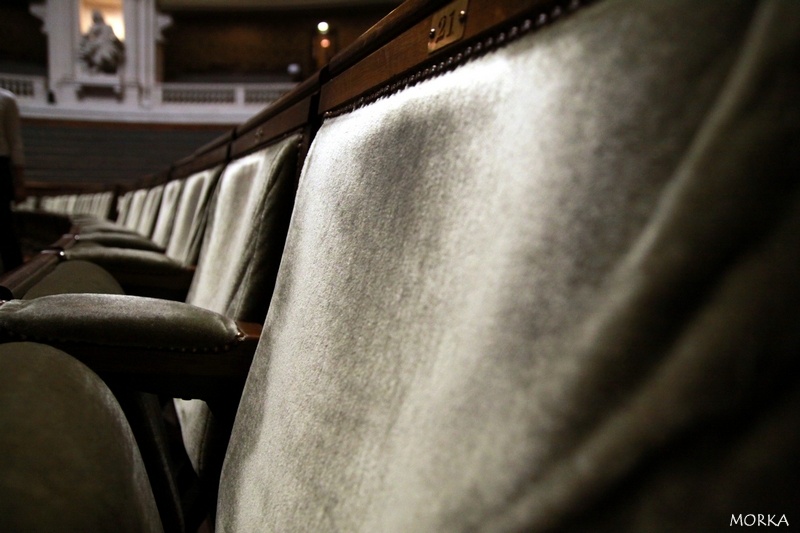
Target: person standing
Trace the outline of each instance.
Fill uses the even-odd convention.
[[[10,271],[23,263],[19,239],[15,228],[11,206],[13,201],[21,202],[25,197],[25,191],[23,183],[24,173],[24,157],[20,126],[20,117],[15,95],[9,91],[0,88],[0,257],[3,271]]]

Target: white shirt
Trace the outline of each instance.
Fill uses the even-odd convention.
[[[19,111],[14,94],[4,89],[0,88],[0,156],[4,156],[9,157],[13,166],[24,166],[24,157],[20,126],[20,120]]]

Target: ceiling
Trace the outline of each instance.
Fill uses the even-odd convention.
[[[186,10],[224,10],[228,11],[261,9],[265,10],[276,9],[286,10],[337,7],[374,6],[394,6],[400,4],[402,0],[157,0],[159,10],[168,12]]]

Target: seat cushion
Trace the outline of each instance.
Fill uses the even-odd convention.
[[[97,375],[69,355],[44,345],[31,343],[0,344],[0,451],[0,528],[4,531],[46,532],[50,531],[143,532],[161,532],[162,528],[156,506],[136,443],[125,416],[111,391]]]
[[[164,253],[165,249],[160,245],[148,238],[139,234],[133,234],[125,232],[121,233],[106,231],[86,232],[82,231],[76,236],[77,248],[85,243],[92,243],[101,245],[105,247],[122,248],[154,251]]]
[[[91,262],[79,260],[70,260],[57,265],[55,269],[32,287],[25,293],[24,298],[29,299],[37,298],[41,296],[72,293],[124,294],[123,290],[118,281],[103,268]]]
[[[732,510],[788,509],[800,494],[794,451],[799,442],[797,365],[800,232],[799,144],[800,42],[798,4],[790,2],[675,1],[644,2],[601,0],[462,66],[323,123],[305,164],[273,302],[240,404],[222,475],[216,531],[702,531],[729,527]]]

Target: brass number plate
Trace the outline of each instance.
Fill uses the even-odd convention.
[[[467,14],[468,0],[456,0],[434,14],[431,20],[431,26],[429,34],[428,51],[430,53],[459,40],[463,38]]]

